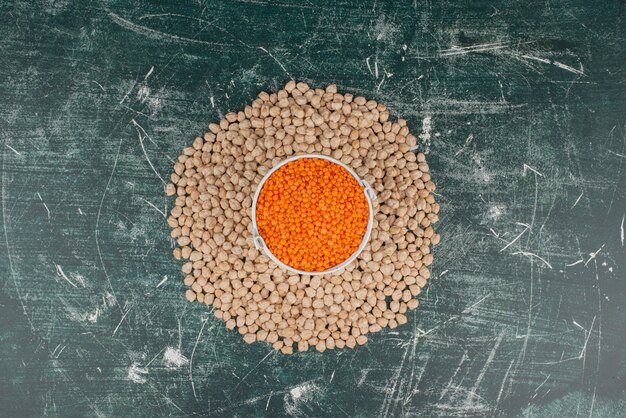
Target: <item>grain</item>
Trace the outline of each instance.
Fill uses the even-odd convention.
[[[257,221],[259,232],[264,239],[270,250],[277,258],[295,269],[310,272],[324,271],[346,260],[359,246],[366,231],[369,214],[369,208],[363,189],[349,172],[339,165],[324,159],[314,158],[304,158],[289,162],[271,175],[265,183],[259,195],[257,210]]]
[[[406,324],[409,320],[408,312],[419,308],[418,296],[430,277],[430,267],[435,260],[430,248],[442,239],[433,226],[439,219],[440,207],[433,194],[435,187],[425,154],[412,151],[418,142],[403,119],[392,120],[385,106],[364,97],[338,93],[335,84],[324,89],[313,89],[305,83],[291,81],[276,93],[263,92],[240,112],[230,112],[221,120],[208,125],[209,132],[193,139],[192,145],[182,150],[163,191],[174,200],[167,222],[176,246],[173,251],[174,258],[181,261],[186,300],[212,306],[216,317],[222,319],[229,330],[237,330],[246,343],[264,342],[285,354],[313,349],[320,351],[355,347],[368,343],[368,334]],[[267,171],[284,159],[303,152],[332,156],[350,166],[377,191],[371,239],[357,260],[337,274],[320,276],[297,275],[283,271],[252,244],[252,196]],[[335,264],[359,244],[363,229],[362,206],[344,176],[322,166],[302,167],[295,177],[277,176],[279,182],[265,191],[262,223],[276,234],[271,248],[304,271],[319,271]],[[336,177],[335,192],[340,197],[350,196],[336,206],[342,207],[347,200],[354,206],[343,211],[333,208],[331,201],[316,198],[317,209],[312,202],[298,201],[297,178],[314,182]],[[285,227],[285,212],[293,216],[289,227]],[[337,212],[325,213],[322,205],[328,205]],[[290,190],[289,197],[279,204],[281,195]],[[309,210],[299,214],[297,209],[308,206]]]

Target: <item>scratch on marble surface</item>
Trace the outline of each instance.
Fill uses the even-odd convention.
[[[257,48],[263,51],[273,59],[280,67],[291,80],[293,80],[293,76],[289,73],[285,67],[273,54],[268,51],[265,47],[260,46]]]
[[[16,155],[21,156],[22,154],[10,145],[6,143],[5,142],[5,146],[15,153]]]
[[[157,211],[159,213],[165,218],[167,218],[167,216],[165,212],[161,210],[152,203],[142,197],[140,197],[138,198],[142,200],[146,203],[151,207]]]
[[[159,40],[170,40],[182,43],[187,43],[214,46],[221,45],[218,43],[205,41],[187,37],[176,35],[150,28],[146,26],[135,23],[122,17],[115,13],[109,11],[108,15],[113,22],[122,27],[136,33]]]
[[[50,219],[51,213],[47,205],[44,201],[40,193],[38,191],[36,194],[39,199],[42,203],[47,213],[47,215],[48,219]]]
[[[590,253],[589,254],[590,257],[589,258],[584,264],[586,266],[588,265],[590,261],[594,260],[598,254],[599,254],[606,244],[602,244],[602,245],[597,251]]]
[[[521,255],[529,257],[534,257],[538,259],[544,263],[548,268],[553,269],[552,265],[543,258],[534,253],[526,251],[519,251],[511,254],[514,255]]]
[[[135,121],[135,118],[130,121],[134,124],[138,134],[139,142],[145,158],[152,170],[161,181],[164,184],[168,184],[161,176],[157,171],[152,162],[148,156],[144,145],[142,132],[148,137],[149,137],[146,132],[144,128]],[[164,213],[159,210],[159,212]]]
[[[620,231],[619,238],[620,236],[620,241],[622,244],[622,248],[624,245],[624,219],[626,219],[626,214],[622,215],[622,223],[620,226]]]
[[[501,252],[505,250],[516,242],[520,239],[522,235],[531,229],[531,226],[526,224],[517,224],[525,226],[525,229],[516,236],[513,240],[509,242],[503,247],[499,250]]]
[[[510,43],[505,43],[498,42],[492,43],[478,44],[464,47],[460,47],[454,46],[451,48],[440,51],[440,55],[444,57],[449,56],[462,55],[470,53],[484,52],[506,48],[510,46]]]
[[[198,400],[198,397],[195,389],[195,385],[193,377],[193,361],[195,353],[203,331],[209,318],[207,315],[202,320],[200,329],[197,336],[194,346],[192,350],[189,362],[189,379],[195,399]]]
[[[574,203],[571,207],[572,210],[577,204],[578,204],[584,193],[584,191],[582,191],[580,195],[578,197]]]
[[[467,399],[466,400],[466,404],[471,404],[473,396],[474,396],[479,388],[486,373],[494,359],[497,351],[505,335],[505,331],[503,329],[500,333],[492,349],[489,354],[487,359],[477,379],[471,389],[469,390]]]
[[[116,336],[115,335],[119,329],[124,320],[132,308],[134,306],[130,306],[123,314],[119,322],[114,330],[112,334],[112,336]]]
[[[584,76],[585,74],[581,68],[580,70],[565,64],[558,61],[539,57],[530,55],[525,54],[519,56],[524,59],[536,61],[546,64],[553,65],[559,68],[577,75]]]
[[[61,266],[57,264],[55,264],[56,271],[58,276],[61,277],[71,285],[72,287],[77,288],[78,288],[78,286],[70,280],[67,276],[63,271]]]

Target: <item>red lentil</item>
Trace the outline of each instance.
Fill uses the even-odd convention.
[[[257,221],[259,232],[270,250],[277,258],[295,269],[312,272],[323,271],[339,264],[345,260],[358,249],[367,228],[369,209],[363,188],[347,170],[339,165],[321,158],[302,158],[290,162],[281,167],[268,178],[260,192],[257,208]]]

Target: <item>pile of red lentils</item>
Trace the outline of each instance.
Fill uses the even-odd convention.
[[[392,122],[385,106],[363,97],[338,93],[335,85],[313,90],[306,84],[291,81],[276,93],[263,93],[242,111],[228,113],[218,124],[212,123],[203,137],[199,137],[179,156],[165,193],[176,198],[168,222],[177,245],[173,252],[175,258],[181,260],[187,299],[212,306],[215,316],[223,320],[228,329],[236,329],[247,343],[265,342],[286,354],[314,348],[319,351],[366,344],[369,334],[407,323],[407,311],[418,307],[418,296],[430,277],[431,249],[440,239],[431,226],[438,221],[439,206],[432,195],[435,189],[424,154],[417,152],[417,142],[402,118]],[[357,260],[338,273],[319,276],[293,274],[279,267],[255,247],[252,238],[252,197],[263,176],[273,167],[290,156],[306,153],[331,156],[349,166],[375,189],[378,199],[375,203],[371,239]],[[312,212],[329,215],[323,222],[307,219],[288,230],[303,233],[326,231],[323,238],[315,234],[318,243],[326,242],[329,255],[304,250],[306,243],[303,239],[287,239],[287,234],[279,229],[269,233],[272,251],[281,261],[305,271],[320,271],[351,253],[366,219],[357,215],[345,222],[348,213],[364,213],[357,195],[336,197],[331,195]],[[305,198],[300,192],[287,193],[285,184],[276,184],[263,207],[266,214],[281,207],[286,208],[285,201]],[[325,226],[325,221],[343,226],[350,239],[342,241]],[[309,189],[321,195],[334,187],[323,175],[317,187]],[[354,205],[355,211],[344,210],[347,201]],[[272,229],[271,220],[265,226]]]
[[[260,192],[256,213],[258,230],[272,254],[285,264],[297,270],[308,272],[322,272],[334,267],[345,261],[357,250],[364,238],[369,218],[369,208],[364,189],[348,171],[340,165],[322,158],[299,158],[281,167],[267,179]]]

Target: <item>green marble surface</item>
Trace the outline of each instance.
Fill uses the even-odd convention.
[[[0,299],[0,416],[239,416],[485,417],[504,416],[624,417],[626,406],[626,287],[624,235],[626,204],[626,9],[623,1],[554,0],[542,1],[278,1],[4,1],[0,3],[0,152],[1,164]],[[320,87],[335,81],[341,90],[379,100],[397,117],[404,117],[428,154],[441,205],[441,243],[436,249],[433,277],[406,325],[374,335],[365,347],[284,357],[261,344],[245,345],[204,307],[184,301],[181,267],[171,256],[169,229],[163,217],[170,203],[162,191],[174,157],[213,121],[251,101],[261,90],[276,90],[292,77]]]

